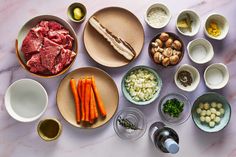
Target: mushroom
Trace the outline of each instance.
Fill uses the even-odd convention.
[[[163,42],[159,39],[157,38],[155,41],[158,45],[161,49],[163,46]]]
[[[168,48],[172,46],[173,40],[174,39],[170,38],[165,42],[165,46]]]
[[[179,40],[175,40],[172,45],[173,48],[177,50],[181,50],[182,46],[181,42]]]
[[[173,55],[178,55],[180,58],[181,54],[181,51],[173,50]]]
[[[162,33],[161,34],[159,38],[160,40],[164,42],[168,40],[169,38],[169,34],[168,34],[164,32]]]
[[[166,57],[166,59],[165,57],[162,61],[162,65],[167,67],[170,63],[170,59]]]
[[[174,55],[170,57],[170,64],[174,65],[178,63],[179,61],[179,56],[178,55]]]
[[[153,42],[151,43],[152,47],[158,47],[158,43],[157,42]]]
[[[158,52],[154,54],[153,58],[156,63],[161,63],[161,61],[162,61],[164,57],[163,56],[160,52]]]
[[[168,57],[172,56],[173,52],[172,48],[168,48],[164,49],[163,55],[166,57]]]

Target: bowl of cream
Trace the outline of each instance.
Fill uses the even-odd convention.
[[[188,43],[187,48],[189,58],[194,62],[198,64],[203,64],[208,62],[212,59],[214,55],[214,51],[213,47],[209,41],[205,39],[201,38],[197,38],[199,39],[195,39]]]
[[[204,78],[206,86],[211,89],[220,89],[224,87],[225,87],[229,80],[229,73],[228,69],[226,65],[222,63],[216,63],[207,67],[204,73]]]

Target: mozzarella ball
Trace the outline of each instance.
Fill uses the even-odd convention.
[[[214,114],[216,113],[216,109],[214,108],[210,108],[211,113]]]
[[[205,117],[203,116],[201,116],[200,119],[201,122],[205,122]]]
[[[212,119],[208,116],[207,117],[206,115],[205,120],[208,124],[211,120]]]
[[[217,111],[216,114],[217,116],[221,116],[221,112]]]
[[[201,116],[205,116],[206,114],[206,110],[202,110],[200,114]]]
[[[202,103],[200,103],[199,106],[200,109],[203,109],[204,108],[204,104]]]
[[[215,114],[211,114],[210,118],[211,116],[211,120],[214,120],[216,116]]]
[[[216,102],[212,102],[211,105],[211,107],[215,108],[217,106]]]
[[[218,109],[222,108],[223,105],[221,103],[217,103],[217,107]]]
[[[209,103],[205,103],[204,105],[204,109],[207,110],[208,110],[210,106]]]
[[[225,111],[222,107],[219,111],[221,114],[222,115],[224,115]]]
[[[211,115],[211,111],[209,110],[207,110],[206,113],[209,117]]]
[[[202,110],[200,109],[202,108],[197,108],[196,112],[199,114],[200,114]]]
[[[215,122],[214,121],[210,121],[209,124],[210,127],[214,127],[215,126]]]
[[[217,124],[218,123],[221,121],[221,118],[217,116],[216,116],[214,120]]]

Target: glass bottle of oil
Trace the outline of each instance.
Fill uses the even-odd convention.
[[[149,129],[149,135],[151,140],[155,146],[155,147],[160,149],[162,152],[167,153],[176,154],[179,150],[179,138],[177,133],[172,129],[168,127],[166,127],[164,123],[160,122],[156,122],[152,124]]]

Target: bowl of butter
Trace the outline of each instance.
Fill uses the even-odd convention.
[[[79,3],[73,3],[68,7],[67,14],[68,18],[72,21],[78,23],[82,23],[85,19],[87,11],[86,8],[83,4]]]

